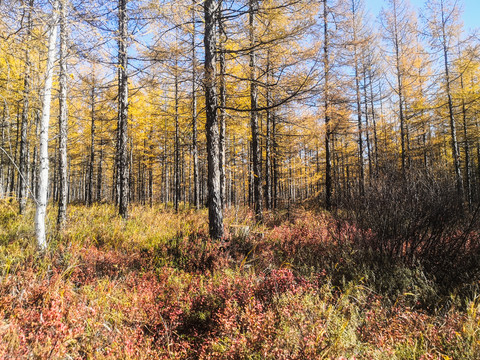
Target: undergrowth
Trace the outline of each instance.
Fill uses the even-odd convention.
[[[54,208],[49,211],[49,251],[43,256],[38,255],[35,245],[32,208],[20,217],[10,203],[0,203],[0,358],[127,359],[480,359],[480,298],[474,294],[479,279],[445,290],[434,276],[418,264],[414,266],[378,260],[356,244],[374,234],[347,221],[337,220],[329,214],[297,210],[284,219],[281,214],[267,213],[264,225],[255,224],[249,210],[228,210],[226,216],[226,238],[222,241],[209,241],[206,212],[185,211],[178,214],[165,209],[134,206],[127,222],[117,217],[115,209],[110,205],[70,206],[68,224],[62,232],[55,231]]]

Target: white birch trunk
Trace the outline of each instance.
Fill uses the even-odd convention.
[[[47,246],[46,235],[46,228],[45,224],[47,201],[49,164],[48,151],[48,137],[51,99],[52,95],[52,83],[55,58],[55,51],[57,35],[58,0],[55,0],[52,11],[51,26],[49,33],[47,61],[45,82],[42,100],[42,117],[40,123],[39,146],[39,166],[38,189],[36,212],[35,218],[36,236],[38,245],[41,250],[46,250]]]
[[[59,228],[63,227],[66,221],[68,184],[67,169],[67,72],[67,58],[67,33],[66,14],[67,0],[60,0],[60,53],[59,76],[60,93],[59,96],[59,182],[58,211],[57,224]]]

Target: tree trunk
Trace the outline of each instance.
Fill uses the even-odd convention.
[[[225,108],[226,104],[226,94],[225,71],[226,71],[225,56],[222,21],[221,16],[222,16],[221,5],[219,5],[218,17],[219,39],[219,68],[220,72],[219,77],[220,84],[219,88],[220,108],[219,116],[220,134],[220,154],[219,158],[220,176],[220,186],[222,207],[225,207],[226,198],[225,194],[226,178],[225,172],[226,164],[226,112]]]
[[[118,189],[119,187],[119,214],[124,218],[128,218],[129,190],[128,147],[128,88],[127,67],[128,63],[127,50],[127,21],[126,6],[127,0],[119,0],[118,7],[119,28],[118,55],[119,86],[118,97],[118,149],[117,149],[119,180]]]
[[[273,158],[273,162],[272,166],[273,168],[272,191],[272,208],[276,209],[278,207],[279,189],[279,155],[277,139],[277,119],[274,114],[272,117],[272,136]]]
[[[163,160],[163,178],[164,182],[163,187],[164,191],[163,192],[164,197],[163,199],[165,207],[166,208],[167,208],[169,199],[169,183],[168,160],[167,148],[168,142],[168,122],[167,117],[165,117],[164,124],[164,129]]]
[[[326,162],[325,179],[325,206],[327,210],[330,210],[332,206],[332,169],[330,149],[331,139],[332,132],[330,128],[329,91],[329,49],[328,24],[328,13],[327,0],[323,0],[323,29],[324,41],[323,52],[324,74],[324,108],[325,130],[325,158]]]
[[[461,101],[462,105],[462,119],[464,143],[463,142],[464,147],[465,161],[465,182],[467,193],[467,199],[470,207],[472,203],[473,192],[472,194],[471,177],[470,154],[469,140],[468,137],[467,113],[466,109],[465,98],[463,95],[464,91],[464,87],[463,74],[460,74],[460,82],[462,93],[462,97]]]
[[[196,68],[197,64],[196,53],[196,12],[195,8],[196,4],[196,0],[193,0],[192,11],[192,25],[193,29],[192,34],[192,135],[193,169],[194,203],[195,209],[199,210],[200,206],[200,197],[199,174],[198,154],[197,131],[197,110],[196,87]]]
[[[25,72],[24,83],[23,104],[23,108],[21,124],[19,167],[19,213],[22,214],[25,209],[27,198],[27,190],[28,184],[27,177],[27,171],[28,135],[29,104],[30,92],[30,75],[31,69],[30,56],[30,52],[29,50],[32,27],[32,19],[31,19],[34,1],[30,0],[27,10],[27,32],[25,42],[26,46],[25,55]]]
[[[357,123],[358,141],[357,139],[358,147],[358,154],[359,182],[359,193],[362,194],[364,193],[364,172],[363,149],[362,112],[361,105],[360,84],[357,53],[355,49],[355,60],[354,58],[355,66],[355,81],[356,95],[357,117]]]
[[[374,104],[373,83],[372,73],[371,70],[371,65],[369,68],[369,75],[370,101],[370,105],[372,117],[373,128],[374,144],[373,143],[374,149],[374,171],[375,175],[377,174],[378,166],[378,146],[377,133],[376,118],[376,114]]]
[[[208,197],[209,219],[209,230],[210,236],[214,239],[219,239],[223,237],[223,212],[221,200],[219,156],[220,148],[219,129],[218,125],[217,108],[216,73],[216,17],[219,4],[217,0],[205,0],[204,4],[205,22],[204,42],[205,48],[205,90],[206,112],[206,127],[208,170]]]
[[[255,26],[254,21],[258,5],[256,0],[249,0],[249,38],[251,47],[249,63],[250,71],[250,109],[250,121],[252,141],[253,183],[253,191],[255,215],[257,221],[262,221],[263,217],[262,211],[263,211],[262,181],[261,166],[261,154],[259,140],[258,111],[258,90],[256,74],[256,52],[254,49],[256,41],[254,27]]]
[[[453,103],[451,94],[450,85],[450,81],[448,61],[448,53],[446,44],[445,33],[444,36],[444,49],[443,53],[444,57],[446,90],[447,92],[447,99],[450,128],[451,143],[452,155],[454,162],[454,168],[456,180],[457,193],[459,197],[463,200],[464,195],[463,190],[463,183],[461,174],[460,161],[457,138],[456,129],[456,125],[454,115]]]
[[[266,99],[266,141],[265,145],[266,149],[265,170],[266,192],[265,196],[266,206],[267,210],[272,208],[272,200],[271,173],[271,124],[272,110],[270,109],[271,103],[271,93],[269,81],[270,81],[270,51],[268,51],[267,56],[267,65],[266,74],[267,78]]]
[[[52,86],[56,44],[57,30],[57,22],[58,0],[54,0],[49,35],[48,47],[45,82],[43,91],[42,104],[42,117],[40,123],[39,148],[39,166],[38,193],[35,220],[37,244],[43,252],[47,247],[45,221],[47,204],[49,165],[48,150],[48,135],[50,115],[50,110],[52,91]]]
[[[4,165],[5,159],[4,158],[5,138],[5,133],[6,119],[8,111],[8,106],[5,100],[4,104],[2,117],[1,130],[2,136],[1,134],[0,153],[0,199],[4,199],[6,190],[4,187],[5,179],[4,169]]]
[[[91,104],[91,120],[90,143],[90,154],[88,176],[88,191],[87,204],[92,206],[93,200],[94,174],[95,160],[95,130],[96,132],[95,123],[95,80],[92,76],[91,100],[90,98]]]
[[[67,202],[68,184],[67,171],[67,76],[66,72],[67,40],[66,10],[67,0],[60,0],[60,68],[59,81],[60,85],[59,104],[59,187],[59,195],[57,224],[60,228],[63,226],[66,220]]]
[[[98,164],[97,173],[96,197],[96,201],[100,202],[101,200],[102,202],[102,181],[103,176],[102,172],[103,160],[103,142],[101,142],[100,145],[100,152]]]
[[[153,163],[154,165],[153,156],[153,150],[154,148],[153,144],[150,144],[149,162],[148,175],[149,176],[148,181],[148,186],[149,206],[153,208]],[[153,131],[152,129],[151,134]]]
[[[179,210],[179,204],[181,196],[180,163],[180,150],[179,127],[179,103],[178,64],[178,59],[176,58],[175,61],[174,77],[175,75],[174,83],[175,91],[174,95],[175,107],[174,121],[175,125],[175,138],[174,153],[174,157],[175,165],[174,163],[175,175],[174,181],[175,193],[174,191],[175,196],[174,201],[175,211],[178,212]],[[175,54],[176,57],[179,55]]]
[[[372,155],[370,139],[369,111],[367,91],[367,71],[365,67],[363,70],[363,80],[364,84],[363,85],[364,99],[365,121],[365,137],[367,150],[368,168],[368,176],[371,181],[372,174]]]

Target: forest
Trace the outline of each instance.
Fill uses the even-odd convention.
[[[480,359],[480,32],[464,25],[462,0],[429,0],[417,7],[406,0],[384,0],[379,13],[372,13],[370,0],[0,0],[0,359],[441,359]]]

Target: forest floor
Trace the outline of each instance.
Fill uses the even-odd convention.
[[[264,224],[256,225],[249,210],[228,210],[225,221],[227,232],[225,242],[209,241],[206,211],[185,210],[177,214],[157,208],[133,206],[128,221],[120,219],[111,205],[70,206],[68,224],[61,233],[53,232],[55,209],[51,208],[49,251],[40,257],[35,246],[33,208],[20,217],[13,203],[1,202],[0,207],[0,359],[38,358],[43,359],[447,359],[480,359],[480,297],[455,293],[440,296],[433,281],[419,269],[395,265],[379,270],[367,262],[360,262],[354,242],[362,231],[348,222],[337,220],[328,213],[300,210],[267,214]]]

